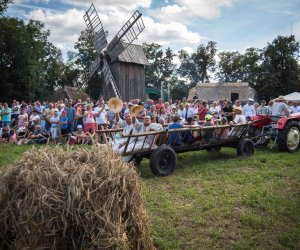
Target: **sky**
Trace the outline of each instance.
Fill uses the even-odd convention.
[[[300,41],[300,0],[294,0],[95,0],[91,1],[87,0],[16,0],[10,5],[5,15],[26,20],[32,19],[41,21],[45,24],[45,28],[50,30],[51,34],[48,40],[61,49],[65,58],[67,50],[74,50],[74,45],[85,26],[83,15],[93,2],[105,29],[108,33],[108,43],[136,10],[142,12],[145,29],[134,43],[140,44],[144,42],[160,44],[165,48],[169,47],[176,52],[182,48],[191,53],[196,50],[199,44],[205,44],[209,41],[215,41],[219,51],[238,51],[243,54],[248,47],[263,48],[273,41],[278,35],[287,36],[291,34],[295,35],[297,40]]]

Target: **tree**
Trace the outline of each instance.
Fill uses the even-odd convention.
[[[179,51],[179,57],[181,64],[178,70],[178,72],[182,77],[186,77],[190,83],[190,87],[194,87],[198,82],[202,82],[209,81],[210,77],[209,78],[209,73],[215,72],[216,62],[215,57],[217,50],[216,46],[216,42],[209,41],[207,45],[201,44],[198,47],[196,51],[189,56],[187,52],[183,50]]]
[[[91,62],[95,60],[98,53],[95,49],[93,43],[93,36],[92,32],[85,28],[81,33],[77,41],[74,46],[77,52],[68,52],[68,61],[66,69],[66,78],[69,79],[68,84],[71,84],[74,79],[80,74],[84,73],[88,68]],[[100,81],[100,77],[98,74],[94,74],[88,82],[87,86],[83,86],[84,91],[96,100],[99,96],[102,88]],[[81,87],[79,82],[79,85],[75,87]]]
[[[0,35],[0,53],[2,56],[0,60],[0,99],[8,101],[14,99],[20,99],[33,100],[39,98],[46,98],[57,85],[61,68],[54,70],[57,65],[62,64],[61,53],[47,39],[50,33],[44,30],[44,26],[40,21],[29,20],[27,25],[21,20],[13,18],[0,18],[0,24],[1,28]]]
[[[219,71],[218,76],[224,80],[222,81],[229,82],[235,82],[238,80],[242,80],[242,56],[239,52],[235,51],[231,52],[232,51],[224,51],[219,53],[219,59],[220,57],[219,66]]]
[[[287,94],[293,91],[297,91],[299,82],[299,66],[298,64],[299,42],[295,40],[295,36],[292,35],[287,37],[279,36],[276,38],[264,48],[262,53],[263,57],[263,61],[261,67],[257,80],[254,85],[254,86],[260,97],[275,97],[279,95]]]
[[[168,47],[164,53],[162,49],[162,46],[154,43],[151,44],[143,43],[143,49],[146,56],[148,58],[149,64],[145,69],[146,85],[148,87],[160,88],[162,82],[166,86],[173,83],[171,80],[172,77],[175,73],[175,64],[173,63],[173,59],[175,55],[171,49]]]
[[[178,53],[178,57],[181,63],[177,71],[180,76],[183,77],[187,78],[190,83],[191,86],[195,86],[200,80],[200,77],[197,70],[196,66],[193,61],[191,57],[188,53],[188,52],[184,50],[180,50]]]
[[[8,4],[12,3],[14,1],[12,0],[1,0],[0,3],[0,15],[4,15],[3,14],[6,10],[8,6]]]

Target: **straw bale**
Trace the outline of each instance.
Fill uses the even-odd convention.
[[[120,156],[114,154],[112,150],[104,145],[95,145],[90,148],[72,149],[63,149],[62,147],[34,149],[24,155],[18,162],[7,168],[0,178],[0,249],[154,249],[149,234],[146,212],[142,202],[141,193],[141,181],[133,166],[125,163]]]

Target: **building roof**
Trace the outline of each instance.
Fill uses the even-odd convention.
[[[226,87],[249,87],[249,84],[246,82],[223,82],[219,83],[199,83],[198,82],[197,87],[217,87],[221,86]]]
[[[81,90],[77,90],[79,89],[77,87],[65,86],[62,88],[57,90],[56,89],[54,93],[50,98],[49,96],[49,100],[54,101],[55,101],[61,100],[65,98],[76,100],[77,99],[86,100],[86,98],[90,98],[92,101],[92,98],[87,94]]]
[[[118,56],[118,60],[122,62],[132,63],[145,65],[149,65],[149,63],[147,58],[142,48],[142,46],[134,44],[131,44]],[[122,43],[126,46],[128,45],[126,43]]]

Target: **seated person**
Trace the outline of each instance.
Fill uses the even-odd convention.
[[[214,130],[213,128],[211,129],[205,129],[201,130],[202,139],[206,142],[211,141],[214,137]],[[205,122],[200,126],[203,127],[209,127],[213,126],[212,122],[213,116],[209,114],[205,115]]]
[[[183,133],[183,143],[189,144],[193,144],[196,140],[195,141],[195,137],[191,131],[186,131],[184,132]],[[187,124],[184,125],[184,127],[195,127],[195,119],[191,117],[190,116],[187,120]]]
[[[42,144],[47,143],[49,136],[49,134],[42,131],[42,129],[40,125],[36,125],[34,128],[34,131],[29,133],[28,138],[29,139],[22,139],[21,143],[18,144],[31,144],[35,143]]]
[[[243,114],[243,109],[241,107],[237,107],[233,109],[234,114],[234,118],[233,121],[230,122],[231,125],[238,124],[245,124],[247,123],[247,119],[246,118]]]
[[[85,132],[86,138],[85,144],[92,144],[94,140],[95,142],[96,140],[96,135],[95,131],[93,127],[90,127],[89,131],[86,133]]]
[[[83,130],[83,126],[81,125],[77,125],[77,128],[73,135],[70,138],[70,145],[79,144],[84,144],[86,141],[86,136]]]
[[[173,133],[169,133],[169,136],[167,144],[176,146],[177,145],[181,145],[182,141],[182,132],[171,132]],[[180,122],[179,116],[173,116],[173,123],[172,123],[168,125],[168,129],[175,129],[182,128],[183,126]]]
[[[219,128],[216,132],[216,138],[218,139],[222,139],[226,138],[226,137],[228,134],[230,130],[230,128],[228,127],[224,127],[226,128]],[[223,116],[221,119],[221,123],[220,125],[224,126],[228,125],[228,121],[227,117]]]
[[[16,145],[17,141],[17,135],[14,129],[11,129],[10,131],[9,142],[11,143],[15,143]]]
[[[242,108],[238,107],[237,107],[233,109],[234,113],[234,120],[229,123],[230,125],[241,124],[247,124],[247,120],[245,116],[241,113],[243,112]],[[228,136],[240,136],[243,131],[241,128],[242,127],[234,127],[228,134]]]

